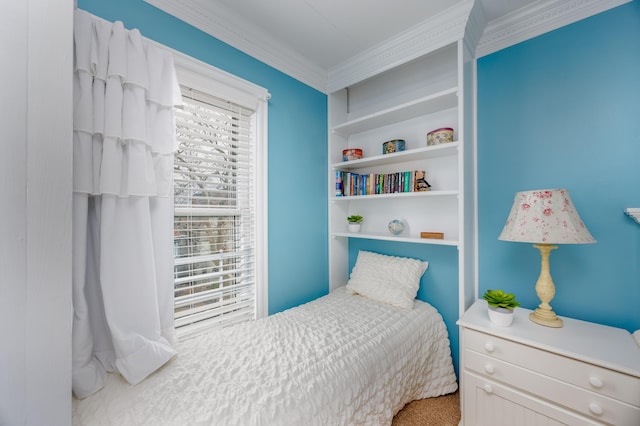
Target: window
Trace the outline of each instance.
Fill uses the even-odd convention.
[[[239,91],[240,97],[233,101],[233,86],[219,80],[220,74],[236,84],[243,84],[217,70],[211,78],[185,69],[176,61],[184,106],[176,110],[176,125],[179,145],[174,160],[174,249],[175,327],[179,336],[193,333],[208,327],[228,325],[266,316],[266,121],[265,116],[266,102],[253,94],[253,102],[241,102],[247,91]],[[200,64],[200,71],[208,66]]]

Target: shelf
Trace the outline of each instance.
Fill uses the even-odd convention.
[[[332,197],[329,199],[332,201],[341,202],[345,202],[365,200],[371,200],[387,198],[404,198],[427,197],[454,196],[458,195],[460,191],[454,190],[443,191],[433,191],[411,192],[401,192],[382,194],[376,194],[364,195]]]
[[[336,232],[331,234],[333,238],[340,237],[353,238],[377,240],[392,241],[410,243],[438,245],[455,246],[459,245],[457,240],[435,239],[420,238],[419,236],[397,236],[386,234],[366,233]]]
[[[625,213],[632,218],[639,224],[640,224],[640,208],[627,208],[626,210],[625,208]]]
[[[458,87],[453,87],[428,96],[423,97],[397,106],[379,111],[341,124],[333,127],[332,131],[342,134],[346,136],[377,128],[444,110],[456,107],[458,103]]]
[[[457,266],[457,291],[451,289],[451,298],[457,297],[459,314],[468,307],[468,301],[476,297],[474,287],[476,260],[473,226],[466,230],[474,214],[475,200],[473,189],[475,184],[476,166],[473,155],[474,140],[473,120],[475,116],[474,99],[463,94],[476,91],[472,58],[463,54],[465,39],[458,39],[436,49],[400,62],[387,69],[328,95],[327,184],[329,280],[331,289],[343,284],[349,275],[353,260],[350,256],[355,245],[395,253],[394,242],[412,244],[418,257],[422,251],[441,253],[457,250],[457,259],[443,256],[444,267],[452,270]],[[408,171],[426,171],[431,191],[344,196],[336,195],[336,181],[349,175],[390,175]],[[425,134],[428,130],[449,126],[454,129],[454,142],[427,146]],[[405,139],[407,150],[383,155],[382,142],[395,139]],[[350,233],[344,218],[354,214],[367,218],[359,233]],[[361,148],[366,156],[357,160],[343,161],[342,151],[349,148]],[[408,225],[399,236],[388,231],[388,221],[396,217]],[[420,239],[420,230],[444,231],[445,239]],[[449,289],[449,279],[444,279],[436,284]]]
[[[394,153],[377,155],[378,156],[366,157],[361,159],[341,162],[332,164],[332,169],[335,170],[347,171],[361,168],[379,166],[405,162],[452,155],[456,155],[459,147],[459,141],[403,151]]]

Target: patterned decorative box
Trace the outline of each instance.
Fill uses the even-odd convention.
[[[453,134],[454,132],[452,128],[440,128],[432,131],[427,134],[427,146],[437,145],[439,144],[453,142]]]
[[[405,149],[405,141],[402,139],[394,139],[396,140],[392,140],[384,142],[382,146],[383,147],[382,152],[382,154],[386,154],[398,152],[406,150]]]

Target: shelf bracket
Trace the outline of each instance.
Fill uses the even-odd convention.
[[[625,208],[625,213],[629,216],[634,219],[636,223],[640,224],[640,208],[627,208],[626,210]]]

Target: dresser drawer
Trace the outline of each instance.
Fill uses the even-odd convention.
[[[462,374],[463,386],[461,390],[461,397],[464,426],[517,426],[521,425],[534,426],[602,426],[603,422],[580,414],[566,408],[531,395],[516,388],[474,374],[466,369]]]
[[[469,349],[464,350],[464,365],[465,373],[473,372],[493,381],[502,382],[511,387],[520,389],[537,397],[567,408],[597,421],[619,426],[627,425],[632,426],[637,426],[640,419],[640,407],[633,406],[607,397],[599,393],[587,390],[542,374],[527,369]]]
[[[611,397],[640,408],[640,379],[601,367],[504,339],[464,328],[464,343],[466,348],[481,354],[485,354],[489,356],[549,377],[601,395]]]

